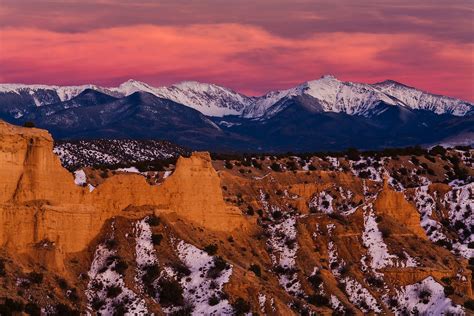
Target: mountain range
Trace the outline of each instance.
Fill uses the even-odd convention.
[[[166,139],[194,149],[237,151],[303,151],[336,150],[354,147],[369,149],[420,144],[427,145],[442,143],[470,144],[474,142],[473,103],[453,98],[432,94],[390,80],[373,84],[342,82],[329,74],[317,80],[309,81],[290,89],[270,92],[260,97],[247,96],[221,86],[190,81],[166,87],[154,87],[142,82],[130,80],[116,87],[107,88],[94,85],[68,86],[0,84],[0,118],[17,125],[31,120],[37,126],[48,129],[57,139],[129,138],[134,139]]]

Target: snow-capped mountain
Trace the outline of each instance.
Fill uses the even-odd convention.
[[[345,113],[351,115],[362,115],[367,116],[369,113],[378,103],[383,102],[393,105],[403,105],[398,101],[368,84],[345,82],[340,81],[331,75],[327,75],[317,80],[306,82],[294,88],[270,93],[258,99],[244,111],[243,116],[247,118],[266,117],[270,117],[278,113],[283,108],[279,106],[274,106],[277,102],[285,98],[289,98],[303,95],[313,97],[325,112]]]
[[[194,81],[186,81],[167,87],[154,88],[144,83],[132,80],[129,80],[121,85],[116,89],[110,89],[126,96],[137,91],[143,91],[151,93],[159,97],[171,100],[177,103],[183,104],[193,108],[208,116],[220,117],[228,115],[240,115],[246,107],[252,103],[253,99],[241,94],[226,88],[212,84],[201,83]]]
[[[72,86],[41,85],[8,84],[0,84],[0,94],[6,94],[10,93],[20,95],[28,95],[32,97],[36,106],[48,105],[54,103],[67,101],[78,95],[86,89],[91,89],[108,94],[114,95],[114,89],[110,89],[91,84]]]
[[[377,105],[382,102],[389,105],[396,105],[412,109],[428,110],[438,114],[449,114],[457,116],[463,116],[473,110],[473,104],[458,99],[432,94],[415,89],[393,81],[389,81],[373,84],[346,82],[341,81],[330,75],[326,75],[317,80],[309,81],[291,89],[270,92],[259,98],[244,110],[243,117],[248,118],[267,118],[277,114],[281,109],[282,99],[303,95],[313,97],[325,112],[345,113],[351,115],[370,116]]]
[[[315,80],[309,81],[287,90],[272,91],[262,96],[256,97],[249,97],[227,88],[212,84],[187,81],[169,86],[154,87],[142,82],[134,80],[129,80],[116,87],[105,88],[95,85],[63,86],[0,84],[0,113],[8,113],[10,117],[19,118],[25,115],[29,109],[40,106],[67,101],[76,96],[86,89],[91,89],[117,97],[128,96],[138,91],[147,92],[159,97],[179,103],[195,109],[208,116],[219,117],[230,115],[235,115],[250,119],[262,119],[271,117],[283,109],[281,100],[299,96],[312,97],[316,105],[321,106],[324,112],[345,113],[351,115],[371,116],[377,114],[376,108],[380,103],[399,106],[411,109],[418,109],[431,111],[437,114],[449,114],[457,116],[463,116],[473,111],[473,104],[458,99],[432,94],[392,81],[386,81],[374,84],[357,83],[340,81],[333,76],[327,75]]]
[[[112,96],[121,97],[128,96],[136,92],[147,92],[162,98],[170,100],[193,108],[208,116],[220,117],[228,115],[240,115],[248,105],[252,103],[255,98],[246,96],[227,88],[212,84],[202,83],[191,81],[186,81],[167,87],[154,87],[142,82],[131,79],[115,87],[108,88],[90,84],[77,86],[59,86],[37,85],[7,84],[0,84],[0,99],[8,97],[10,98],[23,99],[19,102],[22,106],[11,109],[15,118],[21,118],[25,113],[25,108],[37,107],[62,102],[68,101],[87,89],[92,89]]]

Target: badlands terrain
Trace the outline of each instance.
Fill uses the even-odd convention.
[[[472,289],[474,209],[474,152],[470,147],[391,150],[361,153],[353,150],[338,154],[224,156],[186,150],[168,143],[130,142],[121,147],[110,143],[55,143],[46,130],[18,127],[0,121],[0,314],[61,315],[351,315],[468,315],[474,313],[474,303]],[[101,153],[103,160],[91,157],[91,148]],[[132,148],[136,156],[112,148]]]

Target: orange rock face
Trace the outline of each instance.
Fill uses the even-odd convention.
[[[73,181],[73,176],[66,170],[61,167],[59,160],[52,152],[53,146],[52,138],[46,131],[33,128],[31,129],[18,127],[1,122],[0,123],[0,204],[8,201],[21,203],[34,200],[47,200],[53,203],[61,203],[65,201],[69,203],[80,202],[83,190],[75,185]]]
[[[418,212],[415,207],[406,200],[403,193],[395,191],[389,187],[385,181],[383,190],[380,192],[374,205],[376,210],[379,214],[384,214],[391,217],[400,223],[402,223],[411,231],[421,238],[427,239],[426,234],[420,225],[420,217]]]
[[[231,231],[243,227],[245,223],[237,208],[225,204],[222,195],[219,176],[212,167],[209,153],[195,153],[189,158],[180,158],[175,172],[161,186],[150,186],[141,175],[120,175],[110,178],[92,192],[74,184],[73,176],[61,166],[59,160],[53,153],[53,139],[47,132],[42,130],[17,127],[1,122],[0,124],[0,245],[20,253],[30,251],[37,244],[44,241],[52,242],[60,254],[82,251],[98,233],[106,220],[117,215],[134,216],[121,211],[130,206],[152,205],[156,213],[165,212],[169,213],[176,212],[179,217],[193,222],[207,229],[217,231]]]

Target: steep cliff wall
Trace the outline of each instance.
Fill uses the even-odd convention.
[[[221,231],[231,231],[242,227],[245,223],[237,208],[225,204],[222,195],[219,176],[212,167],[209,153],[195,153],[189,158],[179,158],[175,173],[159,186],[150,186],[141,175],[118,175],[110,178],[92,192],[74,184],[73,176],[61,166],[59,160],[52,152],[53,140],[47,131],[17,127],[0,121],[0,246],[20,252],[32,251],[39,242],[51,242],[58,253],[65,254],[83,250],[98,233],[106,220],[117,215],[132,217],[137,214],[122,211],[130,206],[152,206],[156,213],[167,213],[176,212],[178,216],[210,230]]]
[[[374,205],[377,213],[387,215],[395,219],[398,223],[402,223],[407,229],[416,234],[419,238],[427,239],[426,233],[422,228],[420,224],[420,216],[416,208],[406,200],[402,192],[397,192],[390,188],[386,180],[383,189],[378,196]]]
[[[52,138],[46,131],[33,128],[29,129],[14,126],[0,121],[0,204],[9,201],[19,203],[35,200],[47,200],[52,203],[79,203],[83,194],[82,189],[74,185],[73,176],[66,170],[61,167],[59,160],[52,152],[53,146]]]

